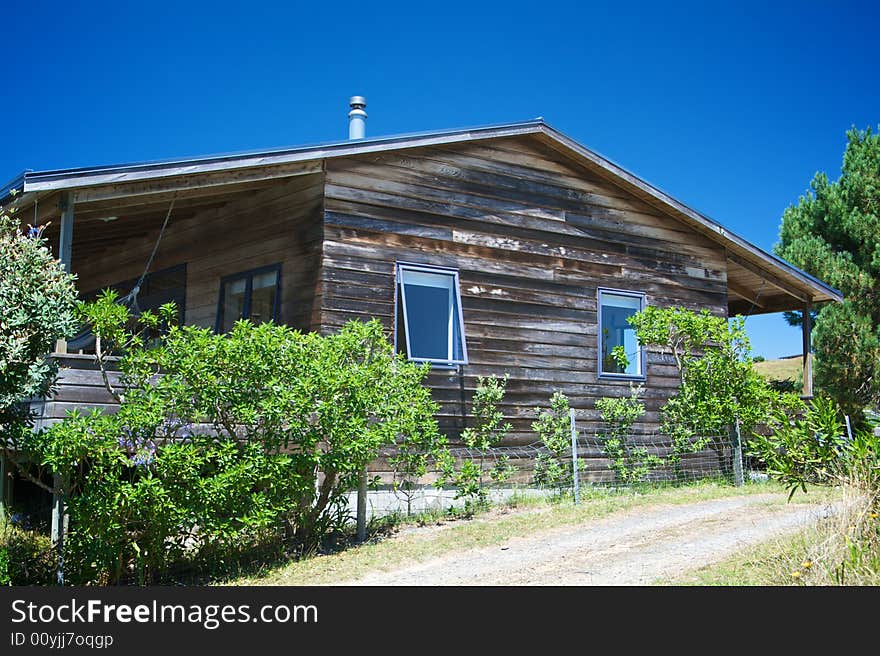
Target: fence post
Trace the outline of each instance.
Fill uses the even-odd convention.
[[[735,486],[739,487],[744,485],[743,458],[739,418],[737,417],[731,433],[732,442],[733,476]]]
[[[574,408],[570,408],[570,424],[572,451],[572,465],[573,473],[574,495],[574,502],[577,506],[579,502],[579,482],[578,467],[577,444],[576,413]]]
[[[356,538],[358,542],[363,542],[366,538],[366,521],[367,499],[367,471],[365,465],[360,471],[358,475],[357,510],[357,521]]]
[[[57,584],[64,586],[64,546],[67,530],[68,519],[66,505],[67,479],[56,472],[53,478],[53,490],[52,515],[50,531],[52,545],[57,551]]]

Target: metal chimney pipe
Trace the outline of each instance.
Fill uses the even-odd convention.
[[[367,114],[364,110],[366,103],[365,97],[359,96],[354,96],[350,98],[350,104],[351,110],[348,115],[349,117],[349,139],[354,140],[365,138],[365,125]]]

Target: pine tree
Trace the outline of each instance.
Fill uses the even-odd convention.
[[[854,128],[848,131],[841,175],[837,181],[830,182],[826,173],[816,173],[809,191],[783,213],[780,238],[774,249],[778,255],[840,290],[845,296],[845,302],[828,304],[820,308],[816,316],[813,347],[816,358],[815,374],[817,386],[835,398],[846,412],[859,419],[867,407],[876,408],[880,402],[880,137],[869,128],[864,131]],[[787,315],[790,323],[799,322],[799,315]]]

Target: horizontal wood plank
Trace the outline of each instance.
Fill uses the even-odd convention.
[[[322,332],[333,331],[351,319],[377,317],[391,334],[395,314],[394,261],[408,261],[458,269],[469,362],[458,370],[433,370],[427,381],[440,405],[440,426],[452,435],[469,421],[470,403],[479,376],[508,376],[507,396],[500,406],[515,428],[506,443],[527,444],[536,440],[530,424],[555,390],[567,394],[592,430],[600,427],[595,399],[629,395],[633,385],[641,385],[646,410],[641,429],[650,433],[659,429],[659,409],[678,387],[678,371],[666,354],[649,352],[646,381],[601,378],[598,374],[597,287],[645,291],[649,303],[707,309],[723,315],[727,309],[726,253],[711,241],[603,178],[573,166],[552,149],[506,144],[443,145],[419,151],[327,162],[321,306]]]

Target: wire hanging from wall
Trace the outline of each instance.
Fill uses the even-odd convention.
[[[132,317],[140,317],[143,311],[138,302],[138,296],[142,286],[149,272],[171,217],[176,199],[176,193],[170,204],[158,236],[143,270],[140,276],[130,291],[124,296],[118,299],[118,303],[128,308]],[[79,333],[68,341],[68,346],[75,351],[91,348],[95,342],[95,337],[90,328],[86,324]]]
[[[129,308],[133,316],[137,317],[141,315],[142,311],[138,303],[138,296],[142,285],[145,279],[148,274],[170,219],[176,199],[176,195],[172,199],[156,241],[142,273],[129,293],[118,301]]]

